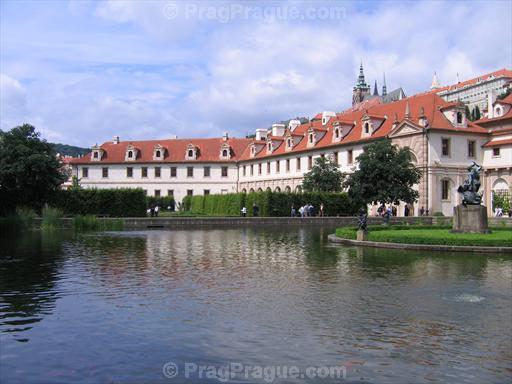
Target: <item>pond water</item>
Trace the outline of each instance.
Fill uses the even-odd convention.
[[[453,254],[353,248],[329,244],[326,238],[333,228],[288,228],[122,232],[73,234],[65,233],[34,233],[0,239],[0,383],[205,383],[326,382],[373,383],[510,383],[512,375],[512,257],[504,255]]]

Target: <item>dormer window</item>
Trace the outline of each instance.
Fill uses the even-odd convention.
[[[293,146],[293,142],[292,138],[287,138],[286,145],[288,149],[291,149]]]
[[[271,153],[273,149],[272,143],[270,140],[267,145],[267,152],[270,153]]]
[[[92,161],[101,161],[104,151],[105,150],[101,149],[98,145],[94,145],[96,146],[92,147],[91,158]]]
[[[334,135],[335,139],[339,139],[340,137],[340,128],[338,127],[337,126],[334,130]]]
[[[221,145],[220,152],[220,158],[225,160],[231,158],[231,148],[228,143],[224,143]]]
[[[309,139],[308,139],[310,144],[313,144],[314,142],[314,133],[310,133],[309,135]]]
[[[126,149],[125,157],[125,161],[135,161],[137,157],[137,149],[135,148],[131,145],[129,145]]]
[[[502,111],[501,107],[496,107],[495,110],[495,117],[500,117],[502,115]]]
[[[462,124],[463,122],[463,117],[461,112],[457,112],[457,124]]]
[[[195,160],[197,157],[197,147],[196,147],[192,144],[188,144],[186,152],[186,160]]]
[[[370,132],[370,127],[368,122],[364,123],[364,132],[365,134],[369,134]]]
[[[157,161],[158,160],[163,160],[165,156],[165,148],[163,147],[159,144],[158,144],[154,147],[153,154],[153,160]]]
[[[256,152],[255,150],[255,146],[252,146],[251,149],[251,156],[255,156]]]

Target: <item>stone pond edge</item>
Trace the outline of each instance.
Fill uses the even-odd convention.
[[[470,252],[493,253],[512,253],[512,247],[495,246],[497,247],[489,246],[467,246],[445,245],[414,244],[385,242],[363,241],[341,238],[331,233],[328,237],[329,242],[347,245],[360,246],[378,248],[413,250],[445,251],[452,252]]]

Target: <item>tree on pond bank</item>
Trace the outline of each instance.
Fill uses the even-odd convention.
[[[345,176],[339,169],[336,163],[324,157],[315,158],[315,162],[310,172],[304,174],[302,188],[304,192],[341,192],[343,187],[342,186]]]
[[[25,123],[6,132],[0,130],[0,214],[5,214],[13,211],[19,206],[23,206],[40,209],[43,205],[60,186],[65,180],[66,176],[60,172],[60,163],[56,157],[53,147],[45,140],[40,139],[40,135],[36,132],[34,127]]]
[[[412,161],[412,153],[408,147],[400,148],[396,145],[392,145],[390,140],[386,139],[372,143],[364,147],[364,152],[357,157],[358,169],[352,174],[349,177],[346,184],[349,189],[349,193],[352,198],[361,200],[366,204],[397,204],[401,201],[411,204],[418,200],[419,194],[412,186],[419,183],[422,174]]]

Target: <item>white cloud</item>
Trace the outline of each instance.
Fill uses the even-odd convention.
[[[72,3],[68,6],[48,11],[38,3],[33,3],[32,15],[20,15],[8,8],[1,16],[0,57],[2,70],[10,76],[2,79],[2,113],[3,127],[28,118],[48,135],[73,144],[90,145],[118,135],[128,139],[160,137],[176,134],[180,136],[215,136],[226,130],[238,136],[288,117],[310,115],[323,110],[342,110],[350,104],[352,87],[358,72],[359,60],[363,58],[368,82],[378,81],[380,88],[384,70],[389,90],[401,85],[409,95],[428,89],[434,70],[445,84],[456,82],[456,73],[463,79],[511,65],[512,49],[506,37],[512,34],[511,2],[478,3],[446,2],[343,4],[346,9],[346,20],[261,20],[239,16],[225,23],[186,12],[186,5],[226,7],[230,2],[106,1],[102,2]],[[251,7],[266,6],[330,7],[339,3],[257,3],[251,2]],[[169,17],[165,7],[176,5],[176,17]]]

